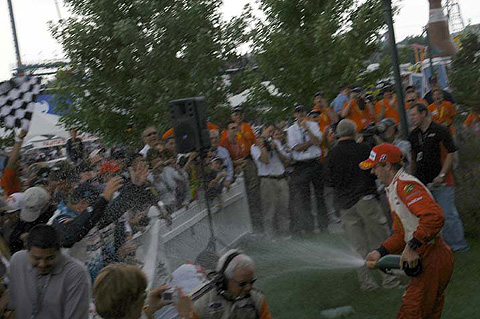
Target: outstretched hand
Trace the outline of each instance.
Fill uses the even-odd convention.
[[[168,290],[172,288],[171,287],[166,285],[164,285],[155,289],[150,292],[149,299],[148,312],[149,312],[153,315],[156,311],[165,306],[169,304],[169,302],[164,301],[162,297],[163,293]]]
[[[24,129],[22,129],[18,136],[18,138],[23,139],[24,139],[24,138],[28,133],[28,131]]]
[[[123,185],[123,178],[119,176],[118,176],[111,178],[106,185],[102,195],[106,200],[110,202],[113,198],[113,194],[120,189]]]

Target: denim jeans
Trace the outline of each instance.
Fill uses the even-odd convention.
[[[468,244],[464,237],[464,231],[462,222],[460,219],[459,214],[454,201],[455,200],[454,187],[441,187],[441,188],[433,190],[431,192],[437,202],[441,207],[444,213],[445,219],[445,223],[442,230],[442,234],[444,239],[453,251],[460,251],[468,249]]]

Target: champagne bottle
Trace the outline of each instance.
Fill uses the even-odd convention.
[[[378,269],[386,273],[390,273],[394,269],[400,269],[400,263],[401,255],[387,255],[376,261],[367,261],[366,263],[373,266]],[[416,267],[412,268],[408,267],[407,261],[403,263],[403,269],[406,275],[413,277],[420,275],[422,271],[422,265],[420,260],[419,260]]]

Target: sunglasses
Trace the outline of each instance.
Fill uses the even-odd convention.
[[[256,281],[258,279],[254,279],[251,281],[244,281],[240,282],[233,279],[230,279],[234,282],[240,287],[242,288],[246,286],[248,284],[253,285]]]
[[[406,101],[409,103],[411,103],[417,101],[415,99],[411,99]]]
[[[151,132],[147,134],[144,135],[144,137],[148,137],[158,134],[156,133],[158,132],[154,131],[152,132]]]

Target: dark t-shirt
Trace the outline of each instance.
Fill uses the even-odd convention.
[[[434,103],[432,90],[431,90],[425,94],[424,98],[428,103],[428,105]],[[455,102],[451,94],[448,92],[444,90],[443,89],[444,100],[453,103],[451,104],[455,104]]]
[[[448,128],[432,121],[430,125],[424,133],[418,127],[410,133],[409,138],[412,148],[412,161],[415,161],[416,165],[416,170],[415,175],[420,181],[426,185],[432,182],[434,178],[438,176],[442,168],[441,149],[442,143],[448,153],[454,153],[457,149]]]
[[[213,200],[217,195],[221,194],[223,186],[222,179],[214,185],[215,186],[210,187],[210,182],[214,180],[220,172],[212,170],[207,170],[205,173],[204,180],[205,178],[205,183],[207,186],[207,196],[209,200]]]
[[[66,149],[67,155],[71,161],[76,162],[82,159],[84,155],[84,147],[82,142],[81,139],[77,138],[73,140],[71,137],[69,140],[68,138],[66,145]]]
[[[357,143],[353,140],[345,140],[338,143],[328,154],[325,172],[325,178],[327,186],[333,187],[334,191],[334,202],[336,207],[344,210],[349,208],[356,204],[363,196],[370,195],[377,195],[376,191],[375,176],[371,174],[370,170],[366,171],[359,168],[359,163],[363,161],[369,157],[371,149],[369,145],[362,143]]]

